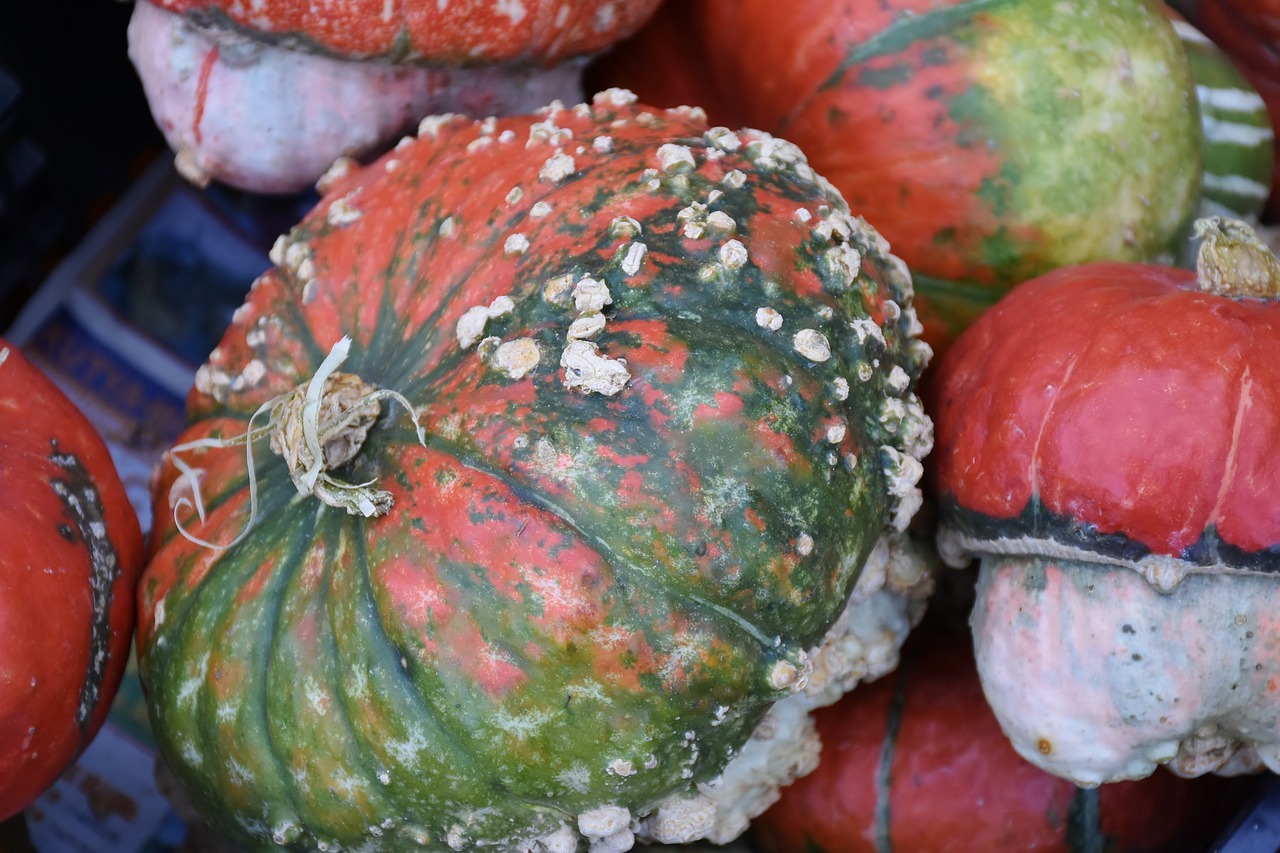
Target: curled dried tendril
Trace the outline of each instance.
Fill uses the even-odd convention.
[[[399,392],[374,387],[357,376],[336,371],[348,356],[351,340],[345,336],[337,342],[308,382],[261,405],[250,417],[244,432],[236,436],[198,439],[171,447],[167,456],[179,473],[173,489],[183,487],[181,496],[170,500],[177,532],[193,543],[220,551],[232,547],[245,538],[258,518],[258,501],[253,444],[258,438],[269,436],[271,449],[285,460],[298,493],[314,496],[324,503],[362,517],[378,517],[389,511],[393,503],[391,493],[374,488],[374,481],[352,484],[328,473],[356,456],[380,411],[379,401],[389,398],[401,404],[413,422],[419,443],[426,445],[425,432],[411,403]],[[183,507],[194,510],[202,525],[207,517],[199,482],[201,470],[192,467],[180,454],[195,450],[221,449],[244,445],[250,504],[248,520],[235,537],[226,544],[213,543],[188,531],[178,517]],[[265,415],[266,424],[254,426]]]

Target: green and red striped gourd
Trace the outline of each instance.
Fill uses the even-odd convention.
[[[1248,79],[1264,101],[1273,129],[1280,125],[1280,4],[1274,0],[1198,0],[1191,15],[1192,22],[1225,53]],[[1280,148],[1277,148],[1272,171],[1272,180],[1265,216],[1273,220],[1280,211]]]
[[[1195,90],[1185,54],[1169,22],[1154,0],[801,0],[744,0],[733,3],[675,3],[655,23],[696,33],[697,50],[642,36],[638,49],[624,46],[605,68],[643,80],[655,65],[674,62],[693,81],[672,91],[675,96],[706,93],[703,105],[714,121],[762,128],[794,141],[849,202],[880,230],[912,270],[926,339],[938,351],[1013,284],[1062,265],[1102,259],[1133,261],[1172,260],[1196,211],[1201,171],[1201,140]]]
[[[941,362],[933,391],[938,444],[931,467],[939,503],[939,551],[951,563],[980,559],[979,587],[971,621],[985,694],[1018,753],[1047,771],[1086,785],[1147,775],[1160,763],[1186,775],[1280,769],[1280,478],[1280,264],[1242,221],[1211,218],[1196,223],[1202,242],[1196,272],[1152,265],[1093,264],[1061,269],[1016,288],[968,330]]]
[[[927,851],[931,853],[969,853],[973,851],[1043,851],[1047,853],[1124,852],[1201,853],[1252,791],[1251,780],[1208,777],[1190,781],[1162,771],[1149,778],[1084,789],[1042,771],[1020,758],[1009,744],[984,697],[968,634],[929,625],[909,638],[897,671],[813,713],[824,747],[818,768],[784,789],[778,802],[753,822],[749,838],[761,853],[880,853],[884,851]]]
[[[652,111],[617,89],[571,109],[554,103],[536,115],[478,121],[440,115],[371,166],[328,174],[324,199],[286,238],[198,377],[188,403],[190,428],[159,470],[153,554],[140,589],[139,661],[159,750],[190,799],[220,830],[253,847],[396,849],[627,850],[635,839],[727,841],[818,753],[806,709],[833,699],[891,652],[875,644],[906,630],[928,582],[903,543],[932,429],[912,389],[926,361],[905,266],[789,143],[760,132],[711,128],[696,110]],[[874,612],[846,615],[863,600]]]
[[[67,769],[101,728],[125,671],[134,631],[136,583],[145,557],[138,520],[108,450],[92,424],[58,386],[14,346],[0,338],[0,535],[0,823],[23,810]]]
[[[1204,173],[1202,178],[1200,216],[1225,215],[1257,222],[1266,204],[1270,191],[1275,152],[1275,138],[1266,104],[1252,84],[1231,59],[1206,36],[1166,5],[1166,10],[1185,49],[1195,83],[1202,124]]]

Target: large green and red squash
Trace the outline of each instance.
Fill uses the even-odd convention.
[[[982,561],[973,622],[979,667],[988,699],[1020,754],[1047,770],[1085,784],[1144,776],[1164,762],[1183,775],[1280,767],[1280,624],[1280,491],[1280,264],[1241,222],[1201,220],[1198,272],[1149,265],[1095,264],[1064,268],[1020,286],[970,328],[941,362],[933,391],[938,441],[931,468],[939,501],[939,550],[950,562]]]
[[[0,538],[0,821],[17,813],[55,781],[89,743],[103,724],[124,672],[133,636],[135,586],[144,559],[140,525],[105,445],[89,421],[62,391],[15,347],[0,339]]]
[[[801,146],[817,170],[839,188],[851,206],[873,222],[913,271],[926,338],[938,351],[1011,285],[1065,264],[1104,259],[1147,261],[1173,257],[1196,208],[1200,176],[1200,133],[1195,90],[1180,42],[1156,2],[1096,0],[806,0],[782,4],[768,0],[670,5],[655,23],[696,32],[698,50],[672,48],[644,35],[639,49],[607,60],[644,97],[651,66],[674,63],[697,81],[686,88],[706,97],[705,107],[714,122],[763,128]]]
[[[1247,780],[1184,780],[1164,771],[1146,779],[1083,789],[1028,764],[1011,748],[984,697],[967,635],[927,626],[908,640],[898,671],[813,713],[824,748],[818,768],[784,789],[778,802],[752,823],[751,839],[763,853],[876,853],[887,850],[963,853],[970,851],[1150,851],[1200,853],[1251,790]]]
[[[821,681],[833,702],[851,662],[807,661],[843,612],[861,573],[897,578],[894,543],[921,500],[916,484],[932,430],[911,388],[925,363],[906,268],[789,145],[759,132],[711,129],[695,111],[649,111],[615,90],[571,109],[555,103],[535,116],[480,121],[438,116],[374,165],[328,176],[324,200],[287,236],[198,378],[189,400],[190,428],[159,473],[153,555],[140,589],[139,664],[161,753],[194,802],[223,830],[249,845],[534,849],[627,849],[635,833],[664,842],[720,835],[741,816],[737,783],[710,788],[776,700],[802,698]],[[770,774],[809,769],[817,748],[805,737],[768,763]],[[308,388],[326,439],[305,440]],[[350,416],[356,423],[325,434],[328,420]],[[374,388],[403,396],[361,403]],[[333,467],[308,467],[312,447]],[[346,361],[327,359],[347,337]],[[233,446],[252,429],[253,447]]]

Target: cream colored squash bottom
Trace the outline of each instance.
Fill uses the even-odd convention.
[[[1034,557],[1001,555],[983,558],[971,621],[983,689],[1007,736],[1021,756],[1048,772],[1086,786],[1147,776],[1163,762],[1181,776],[1196,776],[1210,771],[1229,776],[1267,767],[1280,773],[1280,579],[1242,574],[1189,574],[1169,592],[1160,592],[1130,568]]]

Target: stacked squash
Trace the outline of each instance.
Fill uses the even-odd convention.
[[[438,115],[370,163],[341,158],[320,180],[321,201],[281,242],[191,390],[188,429],[157,470],[150,562],[139,589],[141,672],[162,757],[197,808],[238,844],[313,848],[623,852],[637,842],[729,842],[819,760],[833,730],[810,713],[892,669],[935,584],[934,514],[947,560],[984,563],[974,618],[979,674],[1005,737],[1074,803],[1075,787],[1144,776],[1162,762],[1188,776],[1280,766],[1272,721],[1231,703],[1225,681],[1265,705],[1275,633],[1266,616],[1277,564],[1277,327],[1271,258],[1236,220],[1201,220],[1200,274],[1175,269],[1203,200],[1207,130],[1186,45],[1160,5],[1079,0],[854,0],[788,4],[667,4],[640,37],[594,69],[595,82],[633,82],[645,97],[612,87],[590,102],[497,119]],[[1188,668],[1192,647],[1165,648],[1168,607],[1215,630],[1194,638],[1263,669]],[[1100,699],[1046,716],[1063,684]],[[932,458],[933,423],[916,393],[926,381],[941,440]],[[1099,591],[1152,614],[1121,618]],[[1173,672],[1204,672],[1200,682],[1173,684]],[[935,498],[922,513],[926,464]]]

